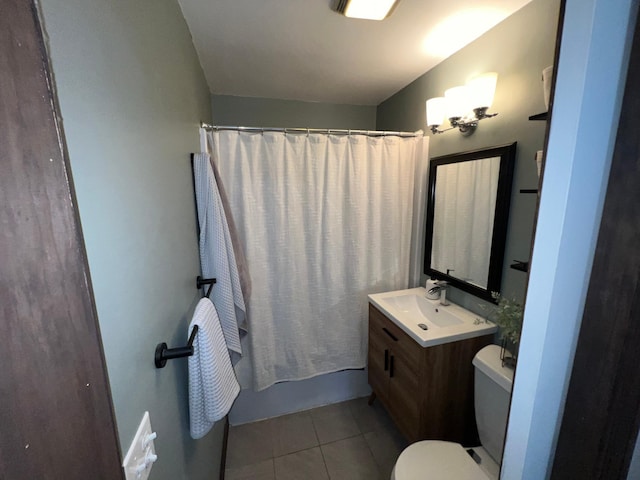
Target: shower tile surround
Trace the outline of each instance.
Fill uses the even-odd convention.
[[[356,399],[257,422],[230,427],[227,451],[225,480],[285,480],[289,479],[326,480],[388,479],[398,455],[408,445],[378,401],[372,406],[367,405],[367,397]]]

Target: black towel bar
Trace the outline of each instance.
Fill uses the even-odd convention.
[[[167,360],[172,359],[192,356],[194,352],[193,342],[198,331],[198,326],[195,324],[190,335],[187,346],[174,348],[169,349],[164,342],[157,345],[155,352],[155,364],[156,368],[163,368],[166,364]]]
[[[163,368],[166,364],[167,360],[172,359],[192,356],[194,352],[193,343],[195,337],[198,331],[198,326],[194,325],[186,346],[173,348],[169,349],[165,342],[159,343],[156,348],[154,360],[156,368]],[[204,279],[198,275],[196,283],[197,288],[200,289],[205,285],[210,285],[206,295],[208,299],[213,287],[216,282],[216,278]]]

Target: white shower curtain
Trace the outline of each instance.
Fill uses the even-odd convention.
[[[410,243],[424,220],[414,218],[414,189],[422,192],[427,153],[423,138],[373,137],[350,135],[259,133],[221,131],[210,134],[212,156],[229,199],[231,209],[246,256],[252,283],[252,295],[248,306],[249,328],[254,390],[262,390],[277,382],[309,378],[321,374],[365,366],[367,346],[367,294],[404,288],[415,282],[416,270],[409,265],[420,261]]]

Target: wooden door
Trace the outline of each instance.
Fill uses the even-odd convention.
[[[34,2],[21,0],[0,0],[0,190],[0,348],[2,364],[0,371],[0,480],[43,479],[122,479],[121,460],[101,342],[70,171],[40,24]]]

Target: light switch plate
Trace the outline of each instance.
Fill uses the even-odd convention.
[[[146,480],[149,476],[153,464],[157,459],[155,452],[154,442],[155,434],[151,427],[149,413],[145,412],[134,438],[125,457],[123,464],[126,480]]]

